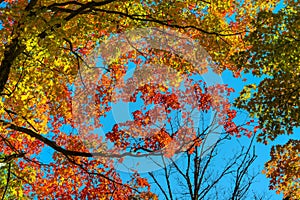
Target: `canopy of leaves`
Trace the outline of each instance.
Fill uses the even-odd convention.
[[[233,60],[237,61],[237,65],[246,72],[250,72],[255,75],[264,78],[259,85],[249,85],[244,88],[236,102],[237,107],[247,110],[253,116],[259,119],[260,134],[258,136],[258,141],[263,142],[267,144],[268,140],[275,140],[278,135],[294,133],[295,127],[299,127],[300,123],[300,86],[299,82],[300,76],[300,62],[299,58],[300,52],[300,20],[299,16],[300,8],[298,1],[285,1],[285,7],[281,9],[278,13],[267,11],[260,12],[257,18],[253,23],[255,30],[245,37],[251,47],[247,51],[242,51],[233,56]],[[266,165],[267,175],[271,179],[271,188],[283,193],[288,196],[294,199],[299,199],[299,177],[295,174],[299,174],[299,170],[294,167],[299,166],[299,140],[293,140],[282,146],[277,146],[272,149],[271,155],[271,159]]]
[[[223,127],[228,134],[240,136],[243,132],[251,137],[251,131],[236,125],[234,121],[236,115],[227,98],[233,90],[224,85],[208,86],[193,79],[191,75],[201,75],[205,70],[194,70],[181,56],[173,55],[158,49],[136,49],[128,53],[120,53],[116,59],[103,69],[106,73],[92,74],[98,82],[95,87],[96,95],[87,102],[81,96],[76,100],[79,104],[71,105],[74,101],[71,86],[78,84],[75,78],[87,68],[88,58],[96,47],[109,38],[123,32],[143,28],[154,27],[177,32],[195,40],[209,53],[216,65],[215,71],[220,72],[228,68],[238,75],[242,64],[247,69],[254,69],[277,79],[269,79],[260,87],[262,91],[274,89],[272,94],[290,95],[291,101],[281,103],[278,95],[273,96],[281,106],[267,110],[266,92],[261,96],[257,95],[257,103],[249,103],[250,113],[256,113],[258,106],[264,114],[261,119],[261,125],[276,135],[282,129],[278,124],[282,123],[289,131],[299,123],[298,109],[299,89],[297,79],[299,75],[298,45],[299,40],[298,33],[299,28],[296,3],[290,2],[291,6],[276,14],[270,13],[277,1],[251,0],[237,1],[227,0],[200,1],[196,0],[180,1],[141,1],[137,0],[123,1],[107,0],[99,1],[82,0],[78,1],[24,0],[1,0],[0,16],[1,24],[0,62],[0,139],[1,159],[4,164],[1,174],[1,189],[7,198],[20,199],[36,197],[42,198],[127,199],[135,197],[153,199],[157,198],[150,190],[150,184],[136,173],[128,180],[122,180],[114,167],[114,160],[110,157],[119,158],[128,155],[138,156],[142,153],[161,151],[168,156],[175,155],[177,151],[166,151],[164,147],[175,143],[181,151],[192,153],[201,142],[201,135],[191,119],[191,114],[183,105],[188,105],[195,110],[204,113],[215,111],[221,120],[217,124]],[[142,84],[128,96],[116,93],[113,89],[124,86],[124,78],[130,62],[134,62],[138,69],[139,65],[164,64],[175,70],[179,77],[187,76],[186,83],[190,87],[183,91],[174,91],[162,84]],[[110,105],[120,99],[129,102],[136,102],[139,97],[145,107],[131,113],[134,120],[115,125],[104,137],[115,145],[110,150],[98,135],[89,134],[89,141],[97,141],[90,148],[82,140],[83,136],[93,130],[104,125],[99,119],[104,118],[111,109]],[[74,113],[80,104],[94,116],[85,126],[79,128],[77,119],[85,120],[84,113]],[[50,163],[42,163],[38,157],[47,146],[54,150],[53,157]],[[230,58],[240,51],[243,58],[257,56],[248,62]],[[183,125],[177,123],[175,116],[180,112],[187,129],[181,129]],[[277,84],[286,86],[290,90],[282,91],[276,90]],[[289,52],[278,47],[293,43]],[[244,108],[248,100],[244,100],[238,105]],[[279,116],[277,112],[286,113],[287,118]],[[160,128],[153,128],[155,123],[163,124]],[[190,143],[184,143],[182,138],[187,138]],[[272,113],[281,121],[272,119]],[[252,63],[259,62],[259,69]],[[144,61],[140,59],[141,54],[146,57]],[[266,24],[275,24],[265,29]],[[283,65],[284,71],[280,70],[279,65]],[[288,56],[281,57],[284,51]],[[89,107],[91,101],[95,107]],[[262,47],[263,51],[258,50],[258,46]],[[278,51],[273,56],[274,48]],[[228,23],[230,17],[235,19]],[[261,40],[253,39],[261,36]],[[177,127],[171,128],[175,122]],[[163,118],[153,116],[168,116]],[[66,125],[71,131],[66,131]],[[146,134],[152,131],[152,135]]]
[[[264,129],[264,133],[258,136],[263,140],[268,139],[274,140],[278,134],[292,134],[293,128],[300,125],[299,107],[300,91],[299,81],[300,75],[299,61],[300,47],[300,33],[299,29],[300,23],[299,15],[300,7],[295,3],[291,3],[277,13],[263,11],[259,13],[258,17],[254,23],[256,28],[255,31],[251,32],[245,39],[251,42],[251,47],[249,50],[240,52],[234,57],[241,68],[247,72],[251,72],[257,76],[262,76],[267,77],[257,86],[252,98],[245,98],[247,91],[252,86],[247,86],[238,100],[237,106],[247,110],[253,115],[259,118],[260,128]]]
[[[299,164],[300,160],[299,151],[300,147],[299,146],[299,141],[295,140],[291,140],[284,145],[277,145],[271,149],[271,160],[266,163],[267,171],[263,171],[267,176],[267,177],[271,178],[271,182],[270,189],[277,189],[278,193],[283,192],[285,196],[291,199],[297,199],[300,195],[299,193],[300,189],[300,178],[299,174],[300,174]]]

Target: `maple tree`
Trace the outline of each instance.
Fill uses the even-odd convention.
[[[257,13],[267,13],[278,1],[220,1],[216,0],[210,1],[121,1],[109,0],[97,1],[83,0],[77,1],[8,0],[1,1],[0,16],[1,23],[0,72],[0,132],[1,166],[1,189],[6,197],[12,199],[37,197],[42,198],[51,198],[128,199],[135,196],[142,198],[157,199],[156,195],[151,192],[149,183],[137,173],[133,174],[129,180],[123,180],[114,166],[115,158],[122,162],[122,158],[129,156],[139,157],[151,154],[162,154],[168,157],[183,151],[192,154],[202,142],[192,115],[194,110],[205,113],[214,112],[218,113],[218,126],[222,126],[227,133],[237,136],[244,134],[251,136],[252,131],[235,124],[236,113],[227,98],[233,90],[223,85],[208,86],[191,77],[206,72],[205,66],[194,66],[181,56],[156,48],[135,49],[125,53],[119,52],[118,56],[110,59],[108,65],[101,69],[107,73],[93,74],[87,63],[95,48],[114,35],[140,28],[158,28],[179,33],[195,40],[206,50],[216,64],[215,71],[221,72],[225,69],[232,70],[238,77],[240,70],[236,59],[231,58],[238,51],[243,52],[253,48],[253,41],[244,39],[249,33],[257,33],[259,26],[251,23],[257,18]],[[169,74],[186,85],[184,91],[178,88],[174,90],[167,85],[157,83],[164,77],[156,77],[155,84],[142,81],[134,91],[126,90],[125,85],[130,86],[130,81],[134,84],[135,80],[123,81],[130,62],[134,62],[137,68],[158,64],[168,66],[176,72]],[[106,132],[104,143],[99,135],[89,133],[95,129],[105,125],[101,121],[111,110],[111,104],[119,99],[128,102],[143,101],[143,107],[132,112],[133,120],[114,124],[111,131]],[[38,156],[47,148],[51,148],[54,152],[50,163],[42,163]],[[87,82],[81,87],[77,77],[85,70],[97,84]],[[85,85],[97,92],[91,99],[80,93],[88,90]],[[176,115],[182,117],[183,124],[174,124]],[[114,145],[111,149],[105,144],[108,140]],[[235,20],[228,23],[228,18],[234,16]],[[78,86],[74,97],[73,85]],[[116,89],[124,90],[119,94]],[[152,73],[159,75],[159,70]],[[69,126],[70,132],[64,129]]]
[[[299,108],[300,91],[299,80],[300,76],[299,59],[299,33],[299,28],[300,24],[299,15],[299,3],[294,1],[285,1],[285,7],[281,9],[276,13],[269,11],[259,12],[257,19],[252,23],[256,26],[255,30],[245,37],[245,41],[250,42],[251,48],[245,51],[241,51],[237,55],[233,57],[239,67],[252,74],[259,77],[264,77],[259,85],[250,85],[246,86],[237,100],[236,105],[248,111],[250,115],[259,119],[259,123],[258,128],[262,131],[258,136],[258,141],[267,143],[276,139],[279,135],[286,134],[300,134],[295,131],[295,127],[299,127],[300,123]],[[264,172],[271,180],[270,189],[276,189],[278,193],[283,192],[284,196],[288,196],[292,199],[299,199],[299,160],[299,140],[290,140],[286,144],[273,147],[271,153],[271,160],[266,163],[266,168]]]

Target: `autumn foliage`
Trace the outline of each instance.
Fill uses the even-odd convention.
[[[150,182],[137,171],[131,170],[131,177],[124,178],[116,168],[116,162],[121,163],[127,156],[136,157],[159,155],[168,158],[183,152],[193,154],[203,141],[204,137],[219,127],[232,137],[251,136],[258,132],[258,141],[267,143],[282,134],[291,134],[300,123],[299,112],[299,5],[294,1],[284,0],[285,7],[275,14],[274,9],[279,1],[251,0],[238,1],[230,0],[193,1],[147,1],[83,0],[75,1],[57,0],[4,0],[0,5],[1,40],[0,47],[0,148],[0,194],[5,199],[73,199],[159,199],[152,191]],[[294,199],[299,199],[299,140],[290,140],[287,144],[273,147],[264,172],[270,180],[270,188]],[[251,73],[264,79],[258,86],[247,85],[233,104],[229,96],[236,91],[231,86],[220,84],[209,84],[200,78],[209,71],[209,64],[215,73],[221,73],[225,70],[230,70],[236,78],[243,73]],[[131,118],[120,122],[112,121],[113,105],[119,101],[135,105],[133,110],[128,111]],[[135,34],[124,37],[123,33],[146,33],[139,30],[147,30],[149,35],[161,35],[173,41],[172,46],[164,40],[156,41],[148,38],[153,47],[143,46],[145,41]],[[245,122],[238,123],[238,108],[246,110],[249,116]],[[95,55],[100,55],[105,63],[95,70]],[[201,48],[185,48],[191,41],[196,41]],[[133,77],[128,78],[132,65],[135,69]],[[211,121],[204,118],[199,119],[199,115],[211,117]],[[45,155],[51,157],[47,162],[42,161]],[[96,131],[101,128],[105,131],[102,135]]]

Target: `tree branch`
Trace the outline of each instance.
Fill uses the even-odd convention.
[[[115,153],[104,153],[98,152],[94,153],[86,152],[82,152],[78,151],[68,150],[60,146],[54,141],[50,140],[43,136],[38,133],[35,132],[30,129],[22,127],[17,126],[11,123],[7,122],[3,120],[0,120],[1,124],[9,126],[7,127],[16,131],[24,133],[42,142],[50,147],[56,151],[61,153],[66,156],[70,156],[91,157],[102,157],[121,158],[126,156],[137,157],[143,157],[151,155],[156,156],[162,155],[162,154],[158,152],[154,152],[146,154],[135,154],[131,152],[119,153],[121,154]]]
[[[30,0],[28,4],[25,9],[26,11],[30,11],[36,4],[38,0]]]
[[[118,11],[108,10],[96,8],[93,8],[93,10],[86,10],[88,11],[81,13],[84,14],[89,14],[93,12],[91,11],[97,11],[111,14],[115,14],[129,18],[133,20],[148,22],[154,22],[158,24],[174,28],[183,29],[187,29],[189,28],[197,30],[206,34],[220,36],[233,36],[242,34],[248,32],[246,31],[228,34],[224,34],[220,33],[207,31],[193,25],[186,25],[186,26],[175,24],[169,24],[168,21],[164,21],[153,18],[148,16],[148,18],[140,18],[141,16],[139,15],[132,15]],[[141,15],[143,16],[145,15]]]
[[[2,200],[6,199],[5,198],[5,196],[8,189],[10,178],[11,171],[10,173],[11,167],[11,163],[8,163],[8,170],[7,179],[4,192],[3,191]]]

